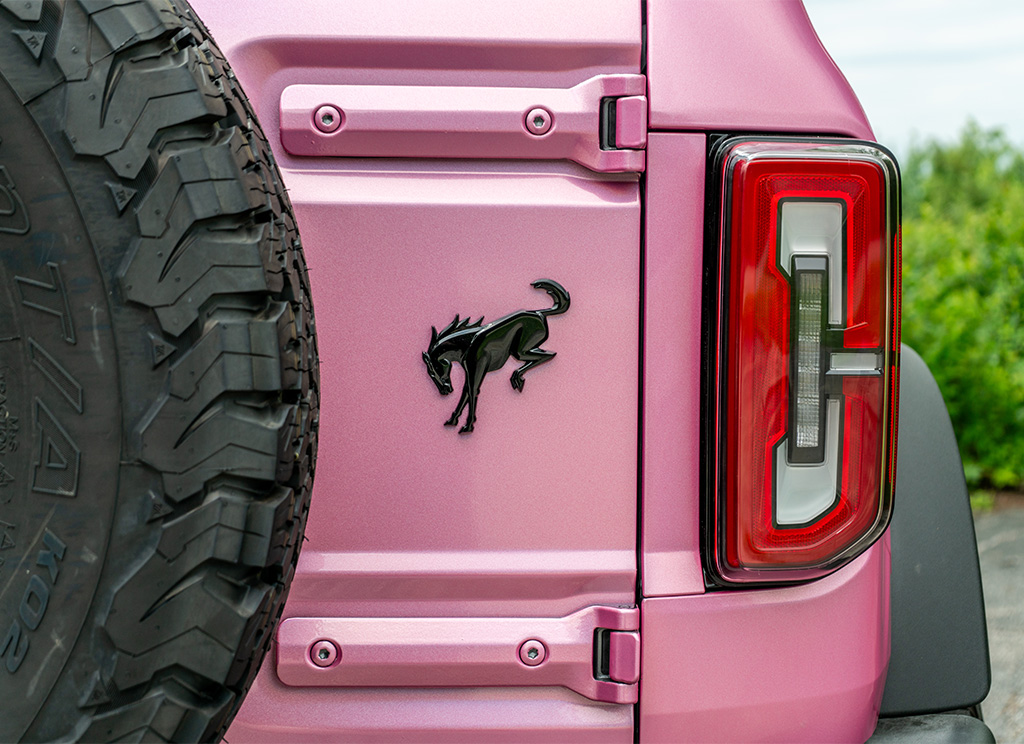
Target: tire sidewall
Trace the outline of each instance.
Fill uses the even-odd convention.
[[[46,136],[4,82],[0,82],[0,107],[6,114],[0,122],[0,211],[7,214],[0,226],[0,346],[0,418],[0,523],[3,564],[0,569],[0,699],[8,701],[0,728],[0,741],[19,739],[49,696],[86,623],[106,559],[117,494],[122,447],[121,380],[107,287],[93,249],[95,240],[53,151],[53,132]],[[110,218],[102,213],[92,219]]]
[[[265,139],[226,62],[183,0],[93,3],[82,0],[32,2],[0,5],[0,92],[0,557],[0,740],[119,740],[130,735],[175,740],[215,740],[225,731],[270,644],[302,541],[315,461],[318,389],[315,335],[308,280],[291,209]]]

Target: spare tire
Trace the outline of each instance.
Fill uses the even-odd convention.
[[[318,371],[308,279],[290,206],[269,148],[231,71],[199,21],[182,0],[0,0],[0,741],[214,740],[224,733],[267,650],[294,571],[308,507],[316,442]]]

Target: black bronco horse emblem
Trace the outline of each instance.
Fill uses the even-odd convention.
[[[445,426],[455,426],[467,404],[469,413],[459,434],[470,434],[474,428],[478,395],[484,378],[488,373],[500,370],[511,356],[524,363],[513,372],[510,379],[512,387],[521,393],[523,389],[525,372],[549,361],[557,354],[539,347],[549,336],[547,317],[565,313],[570,307],[570,297],[564,288],[555,281],[543,279],[531,283],[532,287],[547,291],[554,300],[554,307],[541,310],[524,310],[510,314],[484,326],[482,317],[473,324],[469,319],[460,320],[459,315],[439,333],[433,326],[430,344],[423,356],[430,377],[442,395],[449,395],[453,390],[450,377],[452,362],[461,364],[465,373],[465,381],[460,401]]]

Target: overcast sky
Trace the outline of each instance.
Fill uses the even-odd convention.
[[[1024,148],[1024,3],[1020,0],[803,0],[822,41],[859,96],[879,141],[903,154],[914,136],[953,139],[970,115],[985,127],[1001,126],[1013,141]]]

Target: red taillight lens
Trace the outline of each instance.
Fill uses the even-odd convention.
[[[899,181],[894,158],[873,144],[734,140],[722,149],[722,239],[720,244],[714,514],[714,572],[726,582],[798,580],[823,575],[860,553],[883,532],[891,515],[899,313],[897,252]]]

